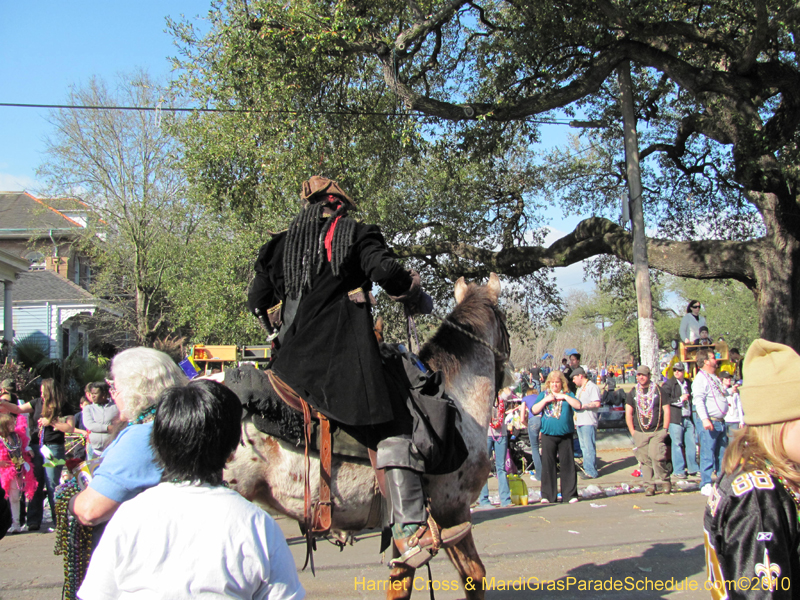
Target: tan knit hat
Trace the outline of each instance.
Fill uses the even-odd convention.
[[[746,353],[743,365],[743,373],[745,377],[745,384],[739,389],[744,421],[748,425],[759,425],[777,423],[800,419],[800,356],[789,346],[760,339],[756,339]]]

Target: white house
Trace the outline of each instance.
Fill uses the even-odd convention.
[[[31,337],[48,349],[50,358],[65,358],[77,348],[84,357],[88,355],[89,339],[93,329],[91,317],[98,310],[107,310],[103,302],[88,291],[91,280],[91,266],[85,256],[75,251],[73,242],[83,236],[91,213],[78,199],[40,199],[27,192],[0,192],[0,270],[6,289],[0,311],[4,339],[22,340]],[[12,310],[5,310],[10,301]],[[5,256],[6,268],[1,266]]]

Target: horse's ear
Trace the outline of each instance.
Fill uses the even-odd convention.
[[[492,272],[490,275],[487,287],[490,294],[495,304],[498,301],[500,294],[501,287],[499,278],[496,273]]]
[[[457,304],[461,303],[466,294],[468,287],[463,276],[457,280],[455,287],[455,296]]]

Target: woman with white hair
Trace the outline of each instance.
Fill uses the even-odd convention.
[[[188,378],[169,356],[154,349],[139,347],[123,351],[114,357],[111,367],[111,378],[108,382],[111,396],[119,409],[121,418],[128,421],[128,425],[105,450],[102,463],[96,470],[88,488],[72,498],[70,502],[70,510],[82,524],[93,526],[108,521],[123,502],[131,499],[146,489],[156,486],[161,480],[162,470],[156,461],[150,443],[152,428],[159,394],[166,388],[186,385]]]

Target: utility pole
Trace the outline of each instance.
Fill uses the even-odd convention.
[[[607,352],[607,346],[605,334],[605,318],[602,314],[600,317],[601,321],[602,339],[602,346],[603,366],[607,368],[608,367]]]
[[[635,288],[637,296],[639,343],[641,364],[646,365],[655,370],[658,364],[658,340],[653,317],[652,302],[642,200],[642,189],[639,165],[638,143],[630,69],[630,64],[627,60],[618,67],[618,73],[623,121],[626,164],[630,203],[630,211],[633,234],[633,257],[635,277]]]

